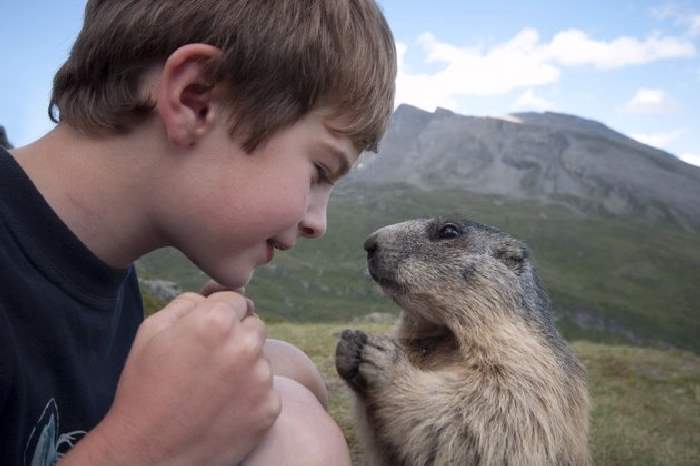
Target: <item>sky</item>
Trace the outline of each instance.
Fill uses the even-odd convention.
[[[378,0],[396,39],[399,62],[396,103],[409,103],[430,112],[439,106],[462,114],[496,116],[525,111],[551,111],[572,114],[596,120],[635,139],[667,151],[685,161],[700,166],[700,0],[657,1],[627,0],[604,1],[444,0]],[[5,126],[12,143],[18,146],[31,142],[53,127],[46,113],[53,75],[64,61],[81,26],[85,0],[0,0],[0,17],[3,23],[0,33],[0,55],[4,64],[0,73],[0,124]]]

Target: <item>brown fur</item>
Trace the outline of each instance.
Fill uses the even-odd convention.
[[[345,331],[337,349],[336,363],[339,372],[356,394],[357,426],[366,449],[366,465],[375,466],[507,465],[512,466],[586,466],[590,464],[587,442],[589,407],[583,368],[555,330],[548,312],[548,304],[523,244],[496,229],[471,222],[448,222],[440,219],[405,222],[378,230],[366,243],[370,272],[388,294],[404,309],[393,335],[367,335],[362,332]],[[459,226],[460,236],[444,238],[442,229],[448,224]]]

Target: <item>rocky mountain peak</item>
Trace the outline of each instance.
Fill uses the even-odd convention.
[[[497,117],[481,117],[461,115],[442,108],[430,113],[409,105],[400,105],[396,110],[377,156],[369,158],[349,179],[347,183],[406,183],[426,190],[457,188],[472,192],[561,204],[580,212],[590,211],[639,215],[655,220],[669,220],[685,226],[700,226],[700,168],[685,163],[670,154],[637,142],[599,122],[573,115],[550,112],[540,113],[526,112]]]

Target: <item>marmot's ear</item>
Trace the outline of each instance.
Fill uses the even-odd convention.
[[[506,240],[508,241],[501,242],[495,250],[494,257],[504,263],[509,268],[517,273],[523,272],[523,265],[529,254],[526,246],[518,241]]]

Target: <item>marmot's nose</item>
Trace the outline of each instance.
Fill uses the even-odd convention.
[[[368,259],[372,258],[375,254],[378,249],[377,235],[372,235],[365,241],[364,245],[364,249],[367,251],[367,255]]]

